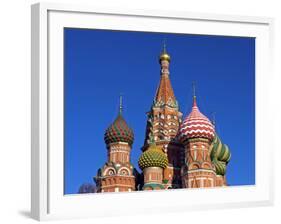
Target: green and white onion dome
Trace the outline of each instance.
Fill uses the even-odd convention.
[[[231,156],[230,150],[226,144],[223,144],[217,135],[215,135],[211,145],[211,159],[215,167],[217,175],[221,175],[224,176],[226,172],[226,166],[230,160]]]
[[[151,143],[151,144],[148,149],[144,152],[142,154],[138,162],[139,167],[143,170],[146,168],[151,167],[157,167],[166,168],[168,164],[168,159],[165,153],[158,147],[157,147],[155,143]]]
[[[212,161],[215,167],[216,174],[219,175],[224,176],[226,173],[226,163],[218,160],[216,159]]]

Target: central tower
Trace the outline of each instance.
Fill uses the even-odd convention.
[[[182,145],[176,138],[183,114],[179,111],[179,107],[171,84],[169,68],[171,60],[170,56],[166,50],[166,45],[164,44],[162,52],[159,57],[160,69],[160,81],[150,110],[147,114],[147,121],[145,139],[142,151],[145,152],[149,148],[152,137],[158,149],[161,148],[168,158],[168,164],[163,173],[163,185],[166,189],[171,188],[181,188],[181,182],[180,171],[183,164],[184,156],[184,150]]]

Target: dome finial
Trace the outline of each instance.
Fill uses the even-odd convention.
[[[164,38],[163,41],[163,49],[162,53],[167,53],[166,48],[166,38]]]
[[[164,37],[163,42],[163,46],[162,51],[159,58],[159,60],[160,64],[162,60],[163,62],[163,60],[166,61],[170,62],[170,56],[167,52],[166,45],[166,40]]]
[[[122,95],[120,92],[119,99],[119,115],[121,115],[123,110],[123,100]]]
[[[196,90],[195,81],[193,81],[192,84],[193,98],[193,107],[196,107],[197,106],[196,97]]]

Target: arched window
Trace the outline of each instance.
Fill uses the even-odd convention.
[[[189,170],[198,169],[200,168],[200,165],[196,163],[192,163],[194,164],[190,164]]]
[[[130,174],[130,170],[126,167],[124,167],[122,168],[118,171],[119,176],[120,175],[129,176]]]

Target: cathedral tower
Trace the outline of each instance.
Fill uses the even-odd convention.
[[[113,123],[108,127],[105,133],[104,138],[107,148],[107,161],[103,167],[99,169],[97,177],[95,177],[98,192],[110,192],[135,191],[135,182],[134,169],[130,161],[130,155],[131,149],[134,139],[134,134],[131,128],[127,124],[122,115],[122,98],[120,95],[120,101],[119,112],[117,117]]]
[[[164,151],[168,158],[168,166],[164,170],[163,178],[164,188],[177,188],[181,187],[180,169],[183,163],[183,146],[177,141],[176,136],[178,132],[179,126],[181,122],[182,114],[179,110],[179,106],[174,94],[170,79],[170,74],[169,69],[171,58],[169,54],[167,53],[165,43],[163,49],[163,50],[159,57],[160,69],[160,82],[155,95],[151,109],[147,114],[148,120],[147,119],[146,133],[144,145],[142,148],[143,152],[149,149],[151,136],[153,135],[154,137],[155,144]]]
[[[184,144],[185,150],[185,164],[182,168],[181,174],[182,176],[183,188],[193,188],[212,187],[216,186],[216,174],[214,165],[212,163],[210,153],[210,147],[215,135],[215,131],[213,125],[207,117],[201,113],[197,105],[195,93],[194,89],[193,103],[192,110],[190,114],[186,117],[181,125],[179,133],[179,137],[180,141]]]

